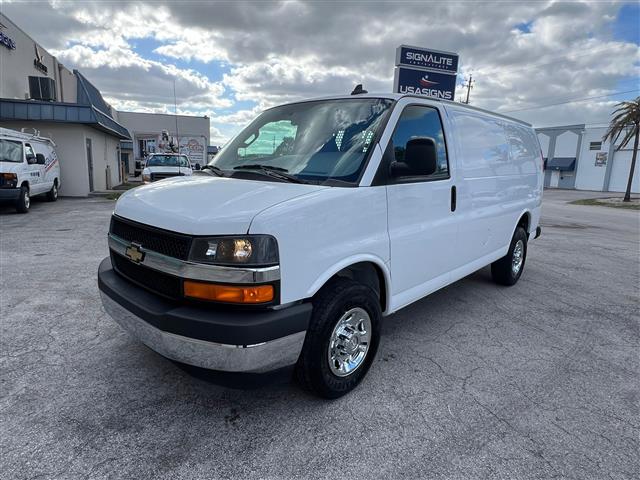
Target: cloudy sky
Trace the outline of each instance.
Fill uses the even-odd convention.
[[[366,1],[206,2],[94,2],[90,1],[10,2],[0,0],[0,9],[69,68],[79,68],[118,110],[173,112],[173,78],[176,82],[179,113],[211,116],[211,143],[223,143],[263,108],[286,101],[323,95],[348,93],[356,83],[363,83],[370,92],[391,92],[396,46],[404,43],[460,53],[457,99],[461,96],[463,80],[472,74],[475,81],[471,104],[516,116],[539,126],[578,123],[597,124],[606,122],[615,102],[640,95],[640,4],[636,2],[523,2],[425,1],[399,2]]]

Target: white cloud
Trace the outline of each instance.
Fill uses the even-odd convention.
[[[350,91],[356,83],[363,83],[369,91],[391,91],[396,46],[403,43],[459,52],[461,57],[461,77],[473,73],[476,83],[471,95],[473,105],[501,111],[520,110],[512,114],[541,126],[563,123],[586,123],[607,120],[612,104],[621,97],[610,97],[529,110],[523,109],[569,99],[610,94],[617,91],[638,88],[640,52],[637,44],[613,40],[611,33],[620,4],[613,2],[427,3],[403,2],[306,2],[160,3],[143,1],[132,3],[90,2],[41,4],[3,4],[3,11],[70,66],[78,67],[116,105],[126,105],[127,109],[173,111],[173,79],[176,79],[179,109],[210,115],[220,138],[231,135],[263,108],[286,101]],[[149,40],[150,49],[142,53],[131,45],[138,40]]]

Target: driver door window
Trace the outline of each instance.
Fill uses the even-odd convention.
[[[27,160],[28,166],[30,173],[30,182],[33,195],[34,194],[40,193],[41,186],[41,182],[43,182],[44,170],[44,166],[38,164],[35,152],[31,145],[25,143],[25,156]]]
[[[435,172],[430,175],[412,175],[412,177],[423,177],[424,180],[436,180],[449,178],[449,172],[446,148],[441,121],[437,110],[430,107],[415,105],[409,105],[404,109],[395,129],[392,139],[394,158],[396,162],[404,162],[405,158],[405,152],[407,143],[412,139],[423,137],[431,138],[435,141],[437,156],[437,167]]]
[[[249,160],[265,157],[271,157],[287,155],[292,153],[297,130],[297,126],[292,124],[288,119],[275,122],[271,122],[264,125],[257,133],[255,132],[244,141],[244,145],[238,148],[238,158]]]

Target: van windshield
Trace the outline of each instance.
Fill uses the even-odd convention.
[[[299,180],[314,183],[323,183],[332,180],[341,182],[356,183],[359,178],[370,150],[374,146],[393,100],[378,98],[346,99],[304,102],[272,108],[263,113],[223,148],[210,164],[234,175],[252,170],[259,172],[267,170],[285,173]]]
[[[6,162],[10,162],[21,163],[23,160],[23,146],[21,142],[12,140],[0,139],[0,161]]]
[[[162,166],[181,167],[188,167],[189,163],[186,157],[174,155],[153,155],[148,159],[147,164],[148,167]]]

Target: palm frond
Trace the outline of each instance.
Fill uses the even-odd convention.
[[[618,148],[622,148],[627,145],[630,140],[634,137],[635,128],[628,128],[631,126],[640,124],[640,97],[630,101],[624,101],[617,104],[611,115],[612,115],[608,129],[603,137],[603,141],[610,140],[612,144],[616,144],[621,136],[623,138]]]

